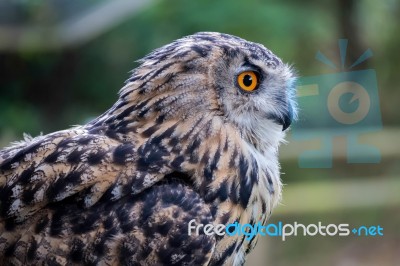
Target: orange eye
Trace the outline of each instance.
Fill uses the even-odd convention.
[[[258,77],[255,71],[245,71],[241,73],[240,73],[237,78],[238,86],[239,84],[240,88],[246,91],[254,91],[258,86]]]

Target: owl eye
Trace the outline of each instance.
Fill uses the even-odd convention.
[[[246,91],[253,91],[257,89],[259,84],[259,76],[257,72],[253,71],[245,71],[241,73],[240,73],[237,78],[237,81],[240,88]]]

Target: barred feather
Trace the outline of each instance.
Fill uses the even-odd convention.
[[[0,151],[0,259],[10,265],[34,265],[41,264],[64,265],[87,264],[112,265],[118,264],[129,265],[175,264],[190,265],[241,265],[257,240],[245,241],[243,236],[188,235],[188,222],[193,218],[198,223],[225,224],[235,222],[255,224],[259,221],[264,223],[279,200],[281,193],[277,149],[284,136],[282,121],[288,122],[295,110],[292,95],[292,70],[265,47],[233,36],[217,33],[199,33],[181,39],[154,51],[143,59],[120,92],[118,101],[105,113],[86,125],[24,140]],[[248,64],[257,67],[264,77],[255,93],[242,93],[235,82],[238,71]]]

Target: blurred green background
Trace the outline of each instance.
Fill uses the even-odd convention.
[[[349,39],[345,65],[350,66],[369,47],[374,55],[351,70],[375,69],[377,79],[383,130],[362,134],[360,141],[379,148],[382,161],[374,164],[348,164],[346,154],[347,140],[343,135],[333,139],[333,166],[326,169],[300,167],[298,160],[301,152],[322,144],[317,141],[299,142],[288,136],[289,143],[281,148],[282,178],[285,185],[282,204],[276,209],[270,222],[298,223],[348,223],[353,226],[378,225],[384,227],[384,237],[318,237],[302,236],[292,237],[283,242],[279,238],[261,237],[258,246],[249,258],[247,265],[400,265],[400,87],[400,52],[400,1],[390,0],[345,0],[263,1],[259,0],[239,1],[226,0],[214,1],[165,0],[155,1],[98,0],[82,1],[57,0],[47,1],[19,1],[0,1],[0,148],[22,137],[23,131],[32,135],[44,134],[86,122],[102,113],[115,102],[119,90],[129,75],[129,71],[137,65],[136,61],[154,49],[183,36],[200,31],[216,31],[228,33],[263,44],[296,68],[299,76],[305,77],[338,72],[314,59],[319,50],[336,64],[340,65],[338,39]]]

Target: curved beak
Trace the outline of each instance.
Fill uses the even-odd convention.
[[[282,131],[284,131],[292,124],[293,118],[293,110],[290,106],[287,111],[288,112],[283,113],[279,115],[276,115],[272,117],[273,120],[280,125],[282,125]]]
[[[282,131],[284,131],[291,125],[292,121],[292,116],[290,115],[285,115],[283,118],[278,121],[278,123],[282,125]]]

